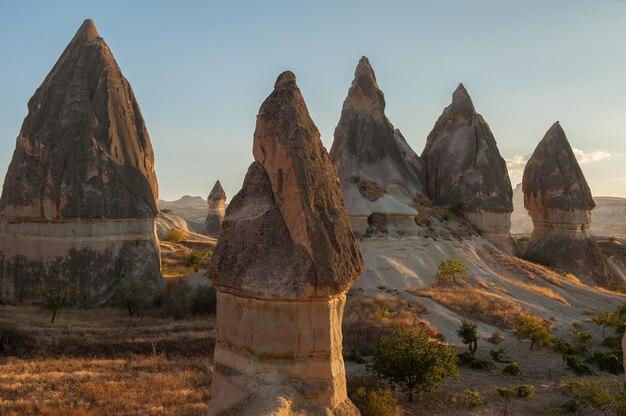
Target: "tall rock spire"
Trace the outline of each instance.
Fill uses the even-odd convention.
[[[319,133],[309,115],[293,73],[285,72],[279,76],[274,89],[259,110],[253,144],[254,163],[249,167],[242,188],[229,204],[209,269],[209,275],[217,290],[218,304],[216,326],[215,369],[211,386],[212,398],[209,404],[209,415],[232,414],[244,415],[321,414],[356,416],[358,411],[347,397],[342,349],[341,325],[346,293],[360,273],[363,265],[358,244],[350,230],[335,167],[321,142]],[[282,335],[275,336],[277,327]]]
[[[385,102],[384,95],[377,83],[375,74],[367,58],[363,56],[357,66],[352,84],[344,102],[340,120],[335,130],[333,146],[330,153],[338,169],[347,210],[349,214],[352,227],[357,234],[364,234],[369,228],[373,216],[378,216],[383,224],[378,224],[390,231],[413,235],[417,230],[415,222],[416,210],[414,206],[424,193],[424,166],[422,161],[410,147],[400,132],[390,123],[385,114]]]
[[[500,154],[494,137],[488,125],[481,115],[476,112],[472,100],[464,86],[460,84],[454,92],[451,104],[445,108],[428,137],[422,156],[426,165],[426,184],[429,197],[437,204],[459,207],[464,216],[471,222],[484,237],[505,252],[512,253],[512,241],[510,237],[510,214],[513,210],[512,199],[512,189],[505,162]]]
[[[4,183],[0,204],[0,253],[4,258],[4,274],[0,279],[0,290],[3,297],[10,298],[17,292],[22,296],[38,289],[39,281],[46,281],[48,272],[63,277],[89,300],[100,302],[105,301],[121,277],[129,275],[142,279],[148,284],[161,285],[159,253],[154,232],[154,219],[158,212],[158,189],[154,166],[154,156],[146,126],[131,87],[122,74],[108,46],[100,36],[91,20],[86,19],[28,104],[28,112],[16,141],[16,147]]]
[[[607,286],[613,275],[605,260],[601,251],[589,231],[592,210],[595,206],[590,189],[564,132],[559,123],[555,122],[538,145],[525,166],[522,185],[524,196],[524,205],[533,221],[534,229],[524,257],[530,260],[572,273],[591,283]]]
[[[217,180],[207,198],[207,201],[209,209],[205,222],[203,234],[213,237],[218,237],[221,231],[221,226],[225,213],[225,209],[226,195],[219,180]]]

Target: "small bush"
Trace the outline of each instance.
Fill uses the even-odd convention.
[[[381,306],[376,308],[375,312],[375,316],[376,320],[381,321],[383,321],[391,319],[391,313],[387,307],[385,306]]]
[[[487,341],[492,344],[497,345],[504,341],[504,337],[500,331],[496,329],[487,339]]]
[[[457,356],[458,364],[463,366],[464,365],[468,365],[472,363],[472,362],[476,360],[476,357],[474,356],[469,352],[465,351],[465,352],[458,353]]]
[[[168,284],[166,300],[166,306],[169,313],[176,320],[181,319],[190,314],[192,307],[192,303],[194,296],[194,292],[192,288],[183,281],[176,281]]]
[[[512,376],[521,375],[522,371],[521,370],[521,366],[519,362],[513,361],[503,368],[502,372],[505,374],[511,375]]]
[[[198,272],[202,268],[207,265],[207,262],[212,258],[212,252],[208,251],[198,251],[194,250],[187,254],[186,259],[188,265],[194,268],[195,272]]]
[[[354,176],[351,176],[351,181],[353,184],[357,184],[360,183],[361,179],[360,176],[356,175],[352,175]]]
[[[401,410],[397,405],[392,389],[373,376],[355,376],[349,378],[347,382],[348,396],[354,404],[359,410],[362,416],[395,416],[401,414]]]
[[[485,370],[489,370],[494,368],[495,366],[495,361],[490,358],[485,357],[481,358],[477,358],[470,363],[469,364],[470,367],[474,369]]]
[[[35,339],[27,332],[9,324],[0,324],[0,357],[7,356],[22,356],[30,352],[33,348],[35,344]]]
[[[581,358],[577,355],[565,354],[562,358],[565,362],[568,368],[570,368],[575,374],[580,375],[588,375],[593,374],[591,370],[588,366],[584,364]]]
[[[523,384],[517,386],[513,388],[514,392],[514,397],[519,398],[531,397],[534,396],[535,392],[533,385]]]
[[[204,286],[195,288],[191,302],[191,313],[195,315],[204,315],[215,314],[216,310],[217,301],[216,296],[216,291],[214,287]]]
[[[469,403],[469,407],[475,407],[480,406],[486,404],[486,399],[478,392],[477,391],[465,390],[466,396],[467,399]]]
[[[495,362],[502,363],[510,363],[511,359],[507,356],[506,350],[503,348],[501,348],[497,350],[490,350],[490,354],[492,358]]]
[[[547,325],[540,318],[533,316],[528,316],[521,319],[521,322],[516,329],[515,335],[518,340],[522,340],[527,339],[531,341],[530,348],[532,350],[534,345],[547,346],[552,345],[553,338],[548,329]]]
[[[358,364],[362,364],[366,363],[364,357],[357,351],[353,350],[351,351],[345,355],[345,360],[354,362]]]
[[[622,347],[621,342],[621,338],[616,336],[615,337],[611,336],[603,339],[601,345],[615,350],[620,350]]]
[[[593,380],[583,378],[573,379],[566,379],[561,382],[561,389],[571,398],[560,407],[567,412],[581,414],[586,411],[590,414],[597,414],[622,416],[626,415],[626,389],[617,377],[607,377]]]
[[[167,232],[164,237],[164,241],[173,242],[180,242],[184,239],[185,235],[186,234],[184,230],[179,228],[175,228],[168,231]]]
[[[622,355],[619,351],[611,352],[603,352],[595,351],[591,357],[590,360],[598,365],[599,369],[616,375],[624,374],[623,360]]]
[[[133,276],[126,276],[121,279],[115,287],[113,295],[110,302],[112,306],[126,309],[130,318],[136,314],[142,314],[149,306],[153,302],[154,292],[138,279]]]
[[[463,275],[467,274],[468,270],[462,260],[455,258],[449,258],[451,259],[441,261],[438,267],[438,271],[436,277],[441,280],[452,280],[456,283],[456,275]]]
[[[580,344],[585,344],[590,343],[593,339],[593,335],[592,335],[588,333],[577,329],[571,329],[568,331],[568,335],[576,342]]]

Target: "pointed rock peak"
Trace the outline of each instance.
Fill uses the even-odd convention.
[[[569,147],[569,144],[565,133],[563,129],[560,125],[559,121],[556,121],[550,128],[546,133],[541,141],[552,141],[557,140],[562,142],[566,142]]]
[[[211,201],[217,201],[224,200],[226,199],[226,195],[224,190],[223,189],[219,180],[217,180],[209,195],[208,196],[208,200]]]
[[[290,86],[297,87],[296,82],[296,77],[294,73],[290,71],[285,71],[279,75],[275,83],[274,88],[277,89],[281,88],[285,86]]]
[[[563,151],[568,154],[570,159],[577,163],[575,156],[565,133],[558,120],[550,127],[537,147],[540,151],[554,152]],[[545,149],[552,149],[550,150],[543,150]]]
[[[101,38],[92,19],[86,19],[82,24],[75,35],[73,40],[93,41],[97,40]]]
[[[460,112],[468,114],[472,114],[476,112],[471,98],[469,94],[461,82],[453,94],[452,103],[452,109],[454,113]]]
[[[359,80],[361,82],[368,80],[376,85],[376,77],[373,69],[368,59],[364,55],[360,60],[355,71],[355,80]]]

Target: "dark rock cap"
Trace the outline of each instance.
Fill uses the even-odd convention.
[[[523,190],[525,197],[525,206],[528,210],[530,199],[541,203],[544,208],[549,208],[567,210],[592,210],[595,205],[591,192],[563,129],[557,120],[547,132],[532,154],[525,167],[523,177]]]
[[[219,180],[218,179],[214,185],[214,186],[209,194],[207,199],[210,205],[213,202],[221,202],[226,200],[226,195],[224,190],[223,189]]]
[[[4,184],[0,206],[0,215],[24,218],[154,218],[157,214],[158,187],[154,168],[154,157],[148,133],[133,91],[121,72],[107,45],[99,35],[92,20],[85,20],[76,34],[28,104],[28,112],[18,137],[16,147]]]
[[[293,298],[331,297],[345,292],[359,275],[363,264],[358,244],[350,229],[335,168],[321,142],[319,132],[310,117],[293,73],[285,72],[278,77],[273,91],[260,108],[254,138],[253,152],[256,162],[250,168],[242,189],[229,204],[213,259],[210,274],[218,287],[250,292],[252,296]],[[261,256],[250,250],[240,250],[236,247],[251,247],[256,245],[261,252],[274,250],[284,263],[278,263],[271,255]],[[247,276],[261,281],[257,286],[244,284],[241,276]],[[238,256],[240,267],[225,261],[231,256]],[[255,222],[254,231],[248,231],[242,226],[248,221]],[[262,273],[252,263],[262,266]]]
[[[410,147],[398,130],[392,125],[385,115],[385,101],[384,94],[378,86],[374,71],[367,58],[362,56],[356,68],[353,81],[344,102],[340,120],[334,132],[334,141],[330,153],[338,168],[343,188],[354,185],[353,178],[357,177],[374,182],[383,189],[392,184],[396,188],[401,188],[410,201],[424,192],[424,163]]]
[[[500,154],[494,137],[488,125],[481,115],[476,113],[472,100],[464,86],[460,84],[453,94],[452,103],[445,108],[428,137],[422,157],[426,165],[426,180],[428,195],[437,203],[442,205],[461,204],[464,211],[512,212],[512,189],[505,161]]]

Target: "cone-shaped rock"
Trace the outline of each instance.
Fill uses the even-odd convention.
[[[225,209],[226,195],[218,179],[208,196],[207,201],[209,208],[207,217],[205,221],[203,234],[213,237],[219,236],[221,230],[221,226],[225,213]]]
[[[502,250],[508,253],[512,253],[512,243],[510,235],[510,214],[513,210],[512,199],[512,189],[505,162],[500,154],[494,137],[486,121],[476,112],[472,100],[464,87],[461,83],[453,94],[452,103],[445,108],[428,137],[422,157],[426,165],[426,180],[428,196],[437,204],[452,206],[459,209],[484,237]]]
[[[157,186],[152,148],[142,115],[129,83],[123,76],[108,47],[97,31],[91,20],[86,20],[29,102],[28,112],[17,139],[16,148],[5,179],[0,204],[0,256],[3,260],[0,289],[3,298],[23,297],[40,287],[50,274],[61,277],[89,300],[101,301],[107,298],[115,284],[125,275],[132,275],[150,284],[161,284],[159,255],[154,230],[154,219],[157,214]]]
[[[401,134],[390,122],[385,115],[385,96],[378,86],[374,72],[367,58],[362,57],[355,71],[355,77],[344,102],[340,120],[335,130],[333,146],[330,153],[337,167],[341,182],[345,203],[353,229],[359,235],[365,234],[374,218],[378,217],[377,226],[383,225],[389,231],[394,231],[406,235],[415,234],[417,230],[415,219],[417,212],[414,207],[416,202],[424,193],[424,163],[410,147]]]
[[[533,221],[534,229],[525,256],[530,260],[572,273],[588,281],[607,286],[611,274],[610,270],[598,246],[593,239],[589,231],[592,210],[595,206],[591,192],[564,132],[558,121],[548,131],[525,166],[522,185],[524,196],[524,205]]]
[[[292,73],[287,72],[280,75],[274,89],[259,111],[254,139],[254,163],[250,166],[241,189],[228,206],[209,272],[217,291],[217,308],[215,365],[209,414],[268,415],[359,415],[358,411],[347,398],[342,350],[341,324],[346,293],[363,268],[358,244],[350,230],[335,167],[323,146]]]

